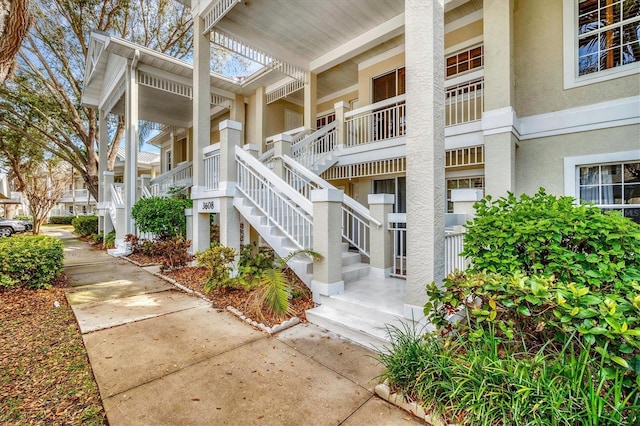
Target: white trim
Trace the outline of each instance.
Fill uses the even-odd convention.
[[[526,117],[519,120],[520,140],[538,138],[620,126],[634,124],[640,124],[640,97],[635,96],[626,98],[547,113]]]
[[[393,57],[397,55],[405,53],[405,44],[398,46],[388,50],[380,54],[359,63],[358,66],[358,71],[362,70],[377,64],[378,63]]]
[[[445,172],[445,181],[451,179],[458,179],[483,177],[485,176],[484,171],[484,164],[483,166],[472,169],[458,170],[451,170]]]
[[[484,40],[483,34],[470,39],[469,39],[445,49],[444,53],[445,57],[457,52],[467,49],[476,44],[483,44]]]
[[[633,63],[590,74],[582,76],[578,76],[578,60],[576,52],[578,51],[577,22],[577,7],[576,0],[563,0],[563,64],[564,90],[631,75],[640,73],[640,61]]]
[[[504,133],[510,133],[512,132],[519,136],[519,122],[515,110],[510,106],[489,111],[485,111],[482,116],[481,125],[484,136]]]
[[[569,157],[564,157],[564,195],[576,198],[577,192],[578,172],[577,167],[583,165],[608,163],[617,162],[623,162],[636,160],[640,160],[640,149],[636,150],[620,152],[597,154]]]
[[[455,76],[445,80],[444,85],[445,83],[445,90],[458,85],[476,80],[484,77],[484,71],[483,67],[478,69],[470,72],[465,72],[462,74],[458,74]]]
[[[480,9],[452,22],[448,24],[445,24],[444,29],[444,33],[446,34],[471,24],[479,20],[483,20],[483,9]]]
[[[346,88],[330,94],[317,99],[317,104],[319,104],[327,102],[355,91],[356,93],[358,90],[358,84],[356,84]]]

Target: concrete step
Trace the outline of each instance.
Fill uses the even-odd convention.
[[[348,312],[338,310],[329,306],[321,305],[305,312],[308,321],[319,326],[335,333],[362,346],[375,350],[384,350],[389,344],[383,322],[382,323],[358,316]]]
[[[343,267],[359,263],[363,263],[360,254],[355,252],[351,252],[347,251],[348,252],[342,252],[342,263]]]
[[[342,271],[342,278],[345,283],[353,282],[359,280],[368,276],[370,271],[370,265],[365,263],[357,263],[343,266]]]
[[[392,312],[383,310],[380,306],[371,306],[360,300],[354,300],[348,297],[344,293],[332,296],[320,296],[317,301],[320,305],[330,307],[337,310],[350,313],[369,320],[377,322],[380,324],[398,324],[404,320],[401,311]]]

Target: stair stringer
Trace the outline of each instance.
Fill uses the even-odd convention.
[[[279,257],[283,258],[300,249],[293,241],[274,225],[269,223],[267,216],[253,204],[253,202],[244,196],[238,190],[234,198],[233,205],[238,211],[251,225],[275,252]],[[301,254],[289,260],[288,265],[305,284],[310,288],[312,279],[313,263],[312,259],[306,255]]]

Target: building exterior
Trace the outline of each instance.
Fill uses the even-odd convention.
[[[139,180],[136,168],[138,119],[156,122],[166,126],[153,142],[161,148],[161,175],[149,182],[149,193],[164,194],[171,187],[188,187],[195,206],[188,219],[194,252],[209,247],[209,214],[216,213],[221,227],[221,243],[239,248],[241,221],[252,230],[243,235],[270,244],[280,256],[296,248],[311,247],[325,256],[320,262],[297,259],[292,266],[312,289],[316,300],[327,309],[309,317],[324,325],[321,315],[375,317],[344,302],[357,289],[357,301],[378,294],[379,311],[408,319],[420,319],[425,298],[424,284],[440,280],[461,261],[455,257],[459,237],[447,231],[472,212],[471,204],[484,195],[533,194],[542,186],[550,193],[573,196],[640,221],[640,2],[633,0],[433,0],[365,0],[312,2],[308,0],[191,0],[194,19],[194,62],[189,64],[103,34],[92,34],[83,100],[103,113],[124,114],[128,125],[123,191],[112,189],[113,176],[102,174],[102,228],[116,227],[118,240],[136,228],[128,212],[147,183]],[[210,72],[210,46],[232,51],[260,66],[256,73],[230,78]],[[401,305],[388,308],[381,299]]]

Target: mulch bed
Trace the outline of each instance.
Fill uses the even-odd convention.
[[[32,290],[19,288],[0,290],[0,424],[43,424],[52,425],[85,424],[101,425],[107,424],[106,417],[78,327],[71,309],[66,300],[64,292],[68,280],[63,276],[49,289]]]
[[[188,288],[203,294],[212,302],[214,307],[225,308],[231,305],[249,317],[248,300],[251,293],[240,289],[215,289],[205,294],[204,285],[206,281],[206,269],[202,267],[186,267],[178,270],[162,273]],[[294,315],[291,316],[279,317],[264,309],[261,312],[263,318],[252,318],[256,321],[270,327],[280,324],[281,322],[294,316],[298,317],[301,322],[306,322],[305,311],[314,307],[314,303],[311,296],[304,298],[295,298],[291,300],[291,305]]]

